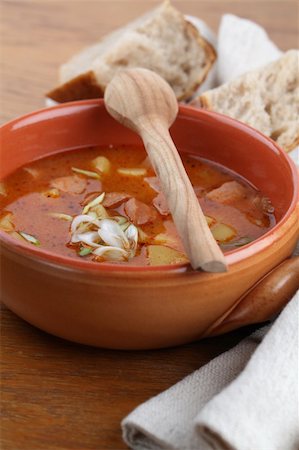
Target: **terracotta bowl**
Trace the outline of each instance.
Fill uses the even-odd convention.
[[[192,271],[188,266],[134,267],[121,267],[74,260],[14,240],[5,233],[1,233],[2,300],[8,308],[27,321],[45,331],[76,342],[97,346],[122,349],[136,349],[157,348],[185,343],[200,338],[208,328],[224,314],[261,278],[291,254],[298,236],[298,177],[294,165],[277,145],[256,131],[225,116],[181,106],[179,115],[170,132],[180,152],[190,152],[220,163],[244,176],[270,198],[276,210],[277,225],[263,236],[245,247],[227,253],[228,273],[212,274]],[[32,113],[4,125],[1,131],[1,179],[19,167],[38,158],[77,147],[112,144],[142,144],[137,136],[114,121],[106,112],[102,101],[93,100],[66,104]]]

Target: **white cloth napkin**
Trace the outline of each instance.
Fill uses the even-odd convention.
[[[299,291],[268,331],[269,326],[258,330],[229,351],[221,355],[171,388],[140,406],[123,420],[122,425],[124,441],[134,450],[151,450],[166,449],[189,450],[299,450],[298,379],[298,315]]]
[[[269,63],[277,59],[282,55],[282,51],[270,40],[264,29],[255,22],[230,14],[226,14],[222,16],[218,32],[217,59],[217,84],[219,85],[230,81],[248,71],[256,69]]]
[[[203,37],[209,41],[217,51],[217,59],[204,82],[195,93],[194,97],[207,90],[213,88],[229,81],[248,71],[253,70],[265,65],[278,58],[282,55],[282,51],[271,41],[263,28],[254,22],[231,14],[224,14],[221,19],[217,37],[205,22],[194,16],[186,16],[186,19],[193,23],[199,30]]]

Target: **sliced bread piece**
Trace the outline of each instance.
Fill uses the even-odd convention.
[[[105,88],[116,72],[125,68],[140,67],[151,69],[163,77],[173,88],[178,99],[189,98],[206,77],[216,57],[214,48],[200,34],[196,27],[186,20],[182,13],[172,6],[169,1],[165,1],[162,5],[123,28],[115,31],[97,44],[86,49],[61,66],[60,73],[60,86],[46,95],[54,100],[60,102],[103,96]]]
[[[215,89],[210,90],[204,93],[192,102],[192,106],[200,106],[210,110],[225,114],[248,124],[269,136],[288,152],[299,144],[299,50],[289,50],[279,59],[259,69],[247,73]]]

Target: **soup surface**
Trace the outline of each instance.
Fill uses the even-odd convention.
[[[73,258],[84,258],[99,263],[106,262],[120,264],[147,265],[157,265],[183,263],[188,261],[174,225],[158,180],[144,150],[139,147],[92,147],[65,152],[41,159],[19,169],[0,183],[0,229],[30,245],[36,245],[48,250]],[[190,154],[182,154],[182,160],[212,232],[224,252],[245,245],[262,235],[276,223],[271,202],[247,182],[234,173],[220,166]]]

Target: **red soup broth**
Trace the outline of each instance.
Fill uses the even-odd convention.
[[[0,183],[0,228],[28,245],[34,245],[73,258],[85,258],[99,264],[106,262],[118,264],[147,265],[173,264],[188,262],[158,180],[144,150],[128,146],[116,147],[112,146],[106,147],[96,146],[59,153],[33,162],[17,170]],[[194,155],[182,153],[181,158],[213,235],[224,252],[229,251],[249,243],[267,232],[275,223],[274,210],[269,200],[243,178],[228,169]]]

